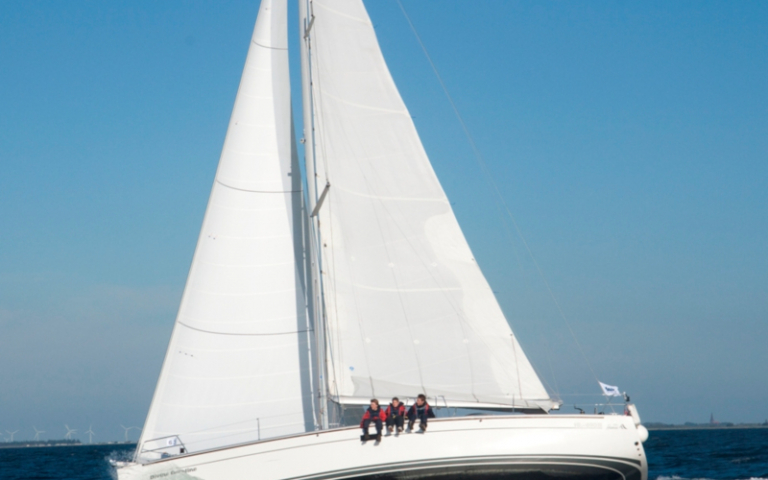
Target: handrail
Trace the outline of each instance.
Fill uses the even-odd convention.
[[[609,401],[606,403],[592,403],[574,404],[573,409],[578,410],[581,414],[585,414],[586,408],[593,407],[593,414],[598,414],[603,415],[609,407],[612,413],[616,413],[615,407],[622,407],[622,413],[626,413],[626,403],[613,403]]]
[[[185,444],[178,435],[171,435],[169,436],[159,437],[147,440],[142,443],[140,453],[148,453],[161,452],[170,455],[170,452],[164,452],[166,449],[179,447],[179,452],[173,454],[182,454],[188,451]],[[165,440],[164,444],[160,443],[160,445],[155,448],[146,448],[148,444],[152,444],[160,441]]]

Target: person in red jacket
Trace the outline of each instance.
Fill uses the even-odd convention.
[[[385,411],[387,432],[392,433],[396,427],[398,434],[403,432],[405,411],[405,405],[401,403],[397,397],[394,397]]]
[[[384,410],[379,407],[379,403],[377,399],[372,399],[369,407],[364,414],[361,421],[360,426],[363,430],[363,435],[362,440],[365,441],[369,440],[369,427],[371,423],[374,423],[376,430],[376,440],[381,441],[382,426],[386,418]]]
[[[419,394],[415,404],[410,407],[407,415],[409,420],[408,427],[408,433],[412,432],[416,420],[419,420],[419,433],[423,433],[426,431],[428,418],[433,418],[436,416],[426,401],[426,396],[423,394]]]

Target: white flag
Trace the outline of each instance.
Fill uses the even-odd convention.
[[[600,385],[604,395],[609,396],[622,396],[622,394],[617,386],[613,386],[605,384],[601,382],[598,382]]]

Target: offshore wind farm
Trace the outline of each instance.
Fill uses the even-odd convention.
[[[98,434],[94,431],[92,423],[87,430],[82,431],[83,438],[78,437],[78,429],[72,428],[64,423],[63,428],[51,429],[52,434],[47,438],[42,438],[42,434],[47,432],[34,426],[24,429],[20,428],[14,430],[4,430],[5,435],[0,435],[0,448],[61,447],[81,446],[94,445],[130,445],[135,444],[137,433],[131,434],[131,432],[141,432],[141,427],[119,425],[123,432],[117,439],[113,433],[112,440],[101,440],[94,441],[94,437],[98,438]]]
[[[13,430],[3,430],[4,434],[0,434],[0,448],[65,447],[95,445],[123,445],[134,446],[140,434],[142,428],[135,426],[127,426],[119,424],[120,433],[116,436],[114,428],[108,440],[101,440],[93,441],[93,437],[98,437],[91,424],[82,434],[88,437],[79,438],[77,429],[62,424],[63,428],[51,429],[53,433],[50,438],[40,438],[47,431],[39,429],[34,425],[28,428],[17,428]],[[768,419],[761,422],[732,422],[725,420],[715,420],[712,415],[710,420],[705,422],[687,421],[680,423],[667,423],[650,420],[645,423],[649,431],[722,430],[768,429]]]

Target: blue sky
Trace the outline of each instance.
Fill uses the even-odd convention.
[[[646,421],[707,421],[711,412],[724,421],[762,421],[768,418],[768,254],[768,5],[764,2],[552,2],[403,0],[597,377],[630,392]],[[0,13],[0,431],[22,429],[16,438],[31,438],[33,424],[52,439],[64,436],[64,422],[84,432],[91,423],[100,441],[123,437],[120,425],[142,425],[173,323],[207,200],[258,7],[257,1],[4,2]],[[384,54],[473,250],[512,325],[545,381],[570,404],[596,402],[597,385],[521,241],[507,236],[471,150],[429,66],[394,0],[367,1]]]

